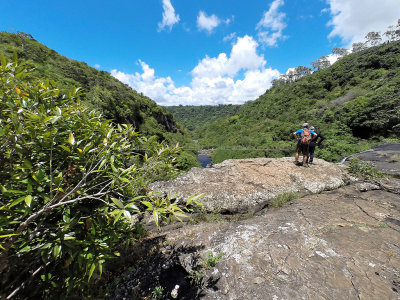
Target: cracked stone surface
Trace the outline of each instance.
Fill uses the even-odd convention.
[[[210,211],[218,207],[228,212],[246,212],[283,192],[298,191],[303,196],[280,208],[267,208],[251,218],[236,222],[203,223],[196,225],[187,225],[178,229],[168,229],[156,237],[168,244],[173,254],[171,264],[185,270],[180,281],[188,286],[187,279],[211,250],[215,255],[222,252],[222,260],[214,267],[204,273],[204,282],[210,282],[201,288],[197,298],[209,300],[220,299],[238,300],[293,299],[400,299],[400,178],[400,166],[397,162],[400,152],[395,146],[379,147],[378,158],[370,153],[359,158],[373,162],[384,160],[377,168],[392,175],[377,182],[358,182],[348,175],[344,165],[331,164],[318,159],[312,168],[296,167],[291,158],[231,160],[218,165],[211,169],[195,169],[173,181],[157,183],[151,189],[187,195],[206,192],[202,201]],[[136,288],[143,291],[143,295],[148,295],[161,267],[149,268],[149,263],[143,263],[138,272],[142,280],[149,272],[148,285],[136,284]],[[132,294],[132,284],[126,282],[120,294],[126,296],[114,298],[121,299]],[[194,299],[193,294],[181,292],[178,299]],[[171,289],[178,281],[173,278],[166,289]],[[168,272],[167,277],[171,279],[174,274]],[[165,285],[160,279],[156,284]]]
[[[211,211],[215,210],[223,212],[242,213],[249,211],[257,211],[269,204],[270,200],[281,194],[289,192],[316,193],[326,190],[333,190],[349,182],[351,178],[347,174],[345,165],[329,163],[323,160],[315,159],[315,164],[308,168],[297,166],[293,163],[294,159],[290,157],[284,158],[263,158],[227,160],[208,169],[195,168],[171,181],[157,182],[150,185],[151,190],[172,194],[179,194],[178,198],[185,199],[194,194],[205,194],[201,199],[205,209]]]
[[[400,200],[398,194],[380,190],[370,190],[362,193],[354,184],[336,190],[315,195],[311,195],[295,200],[293,204],[280,209],[268,210],[265,214],[240,222],[203,224],[182,228],[177,231],[167,234],[167,239],[178,247],[202,245],[199,255],[203,256],[210,250],[223,253],[223,259],[218,263],[213,272],[218,281],[213,289],[206,289],[203,299],[400,299]]]

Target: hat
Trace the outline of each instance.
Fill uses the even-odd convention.
[[[315,130],[315,128],[316,127],[312,126],[311,125],[310,130]]]
[[[303,123],[302,128],[308,128],[309,126],[309,124],[307,123]]]

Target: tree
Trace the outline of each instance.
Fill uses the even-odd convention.
[[[312,69],[308,67],[302,66],[298,66],[296,69],[297,75],[298,73],[300,77],[306,76],[312,74]]]
[[[344,48],[333,48],[332,53],[333,54],[335,54],[339,56],[339,58],[343,57],[347,55],[348,55],[348,50]]]
[[[378,46],[376,45],[380,44],[382,39],[380,33],[378,32],[369,32],[365,37],[366,41],[367,39],[366,43],[371,45],[371,47]]]
[[[272,87],[277,87],[283,85],[287,83],[285,79],[281,77],[273,80],[272,81]]]
[[[330,66],[330,63],[326,56],[323,56],[319,58],[315,61],[313,62],[311,62],[311,64],[313,67],[313,68],[318,70],[326,68]]]
[[[395,41],[400,40],[400,20],[399,18],[396,26],[394,26],[392,25],[388,27],[388,30],[383,34],[388,37],[389,42],[391,42]]]
[[[52,80],[35,80],[23,63],[9,62],[1,54],[0,79],[0,241],[0,272],[2,280],[0,284],[0,297],[9,298],[21,292],[23,298],[44,298],[86,293],[90,284],[102,274],[106,261],[116,258],[123,247],[132,241],[135,226],[134,215],[145,210],[152,212],[158,227],[163,220],[168,221],[174,216],[180,217],[185,209],[170,198],[165,199],[155,194],[144,194],[140,191],[150,182],[171,176],[175,169],[173,165],[178,148],[158,143],[154,137],[148,138],[139,135],[131,125],[116,125],[80,104],[81,89],[74,88],[63,94]]]
[[[359,43],[353,43],[352,46],[352,52],[354,53],[367,49],[366,44],[361,42],[357,42]]]

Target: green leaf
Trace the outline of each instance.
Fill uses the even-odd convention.
[[[21,197],[15,200],[11,203],[9,207],[11,208],[12,207],[16,205],[25,200],[26,197],[24,196],[22,197]]]
[[[56,259],[59,255],[61,251],[61,245],[55,245],[53,249],[53,254]]]
[[[68,142],[70,145],[74,145],[75,144],[75,140],[74,136],[72,132],[70,132],[68,140]]]
[[[121,217],[123,213],[123,212],[121,209],[116,216],[114,220],[114,223],[112,224],[116,224],[117,222]]]
[[[69,152],[71,152],[71,149],[68,147],[63,145],[59,145],[59,147],[60,147],[66,151]]]
[[[29,252],[31,249],[31,247],[30,246],[26,246],[20,250],[19,253]]]
[[[7,64],[7,62],[6,58],[2,52],[0,55],[1,64],[4,68]]]
[[[20,235],[18,234],[7,234],[5,235],[0,235],[0,238],[6,238],[11,236]]]
[[[28,207],[32,206],[31,205],[32,200],[32,196],[31,195],[27,195],[25,198],[25,202]]]
[[[123,209],[124,209],[124,206],[122,202],[118,199],[111,197],[111,199],[114,203],[115,204],[116,204],[118,208]]]
[[[90,277],[91,278],[94,271],[96,267],[94,263],[92,263],[89,273],[88,283],[90,281]]]

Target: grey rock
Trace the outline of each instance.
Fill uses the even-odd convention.
[[[216,211],[235,213],[240,212],[257,211],[263,208],[274,198],[281,194],[290,192],[311,193],[318,193],[325,190],[332,190],[348,183],[352,179],[345,170],[346,166],[339,164],[332,164],[319,159],[315,159],[315,164],[308,168],[296,166],[293,162],[293,158],[263,158],[227,160],[208,169],[195,168],[173,180],[153,183],[149,187],[154,191],[172,194],[179,194],[178,198],[183,201],[193,194],[205,194],[200,200],[208,211]]]
[[[173,243],[189,246],[201,243],[204,247],[199,253],[203,258],[210,249],[215,254],[222,252],[222,259],[213,270],[220,275],[215,287],[204,290],[202,299],[355,299],[399,299],[400,265],[400,201],[398,194],[380,190],[371,190],[361,193],[356,186],[351,185],[335,190],[296,199],[292,205],[277,209],[268,210],[263,215],[239,222],[223,223],[209,223],[185,227],[167,234],[167,240]]]
[[[357,189],[361,192],[364,192],[372,190],[378,190],[382,188],[378,185],[373,183],[367,182],[362,182],[355,185],[356,189]]]

